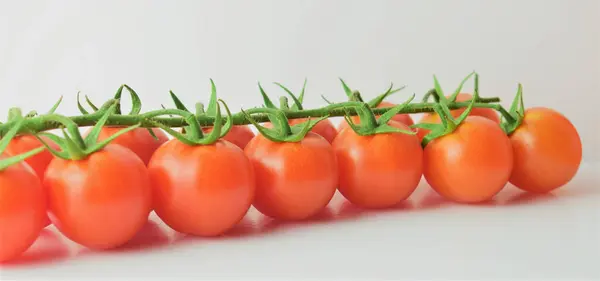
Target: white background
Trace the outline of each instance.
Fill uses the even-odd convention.
[[[344,226],[327,225],[266,237],[218,242],[213,248],[202,243],[131,256],[125,254],[95,257],[89,264],[77,255],[62,263],[27,266],[16,269],[2,268],[2,279],[21,275],[94,277],[126,275],[130,277],[168,276],[166,268],[175,268],[180,276],[276,276],[350,277],[379,276],[393,278],[536,277],[598,277],[597,262],[599,257],[597,169],[593,162],[600,160],[600,120],[597,109],[600,84],[600,1],[531,1],[332,1],[0,1],[0,77],[1,113],[13,106],[44,112],[63,94],[66,98],[59,112],[76,115],[75,95],[78,90],[99,102],[111,97],[120,84],[127,83],[141,95],[146,110],[159,108],[161,103],[170,105],[168,90],[173,89],[185,102],[207,101],[210,77],[216,80],[219,95],[234,109],[261,105],[257,84],[259,80],[273,97],[283,93],[271,83],[277,80],[297,91],[308,77],[306,107],[322,106],[321,93],[338,102],[345,98],[337,77],[341,77],[369,98],[384,91],[391,82],[409,87],[390,99],[399,103],[415,92],[418,98],[432,86],[432,74],[436,74],[447,91],[453,90],[463,77],[473,70],[480,72],[482,96],[500,96],[508,106],[519,82],[524,84],[526,106],[548,106],[565,114],[575,124],[583,139],[585,169],[560,199],[520,207],[482,209],[451,206],[447,210],[390,214],[384,219],[372,215]],[[517,191],[509,187],[503,199]],[[412,201],[419,206],[419,195]],[[426,194],[427,185],[418,190]]]

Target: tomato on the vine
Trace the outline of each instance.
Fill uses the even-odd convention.
[[[502,129],[492,120],[479,116],[468,116],[453,132],[447,135],[434,139],[425,146],[424,153],[424,177],[432,188],[445,198],[462,203],[476,203],[491,200],[507,184],[513,165],[513,155],[510,141]]]
[[[110,144],[80,160],[67,160],[57,157],[49,164],[43,184],[48,194],[50,219],[60,232],[73,241],[86,247],[96,249],[105,249],[117,247],[129,241],[147,221],[151,210],[152,194],[147,168],[142,161],[134,152],[120,145]]]
[[[14,137],[6,148],[6,152],[11,155],[15,155],[27,152],[39,147],[44,146],[37,138],[32,135],[19,135]],[[35,172],[40,179],[43,179],[46,169],[49,164],[54,157],[47,149],[37,154],[24,160]],[[45,142],[51,146],[51,148],[58,149],[58,146],[51,140],[45,136],[40,136]]]
[[[483,108],[475,107],[470,111],[469,116],[480,116],[492,120],[495,124],[500,124],[501,121],[498,113],[494,109],[490,108]],[[418,123],[426,123],[437,124],[441,123],[440,116],[436,113],[425,113]],[[470,100],[474,97],[470,94],[466,93],[461,93],[457,95],[456,102],[465,102]],[[459,117],[467,108],[461,108],[459,109],[450,110],[451,115],[455,118]],[[418,137],[422,140],[424,136],[428,134],[429,130],[418,128],[417,133]]]
[[[247,145],[245,152],[252,164],[256,178],[256,192],[253,204],[255,208],[265,215],[273,218],[285,220],[302,220],[313,216],[325,209],[335,193],[338,182],[338,171],[335,154],[330,143],[320,135],[308,131],[303,139],[297,142],[274,142],[259,134]]]
[[[526,109],[522,122],[510,136],[514,157],[514,164],[510,180],[513,185],[526,191],[538,193],[550,192],[568,183],[576,174],[582,159],[582,144],[578,132],[570,121],[563,115],[552,109],[539,107]]]
[[[188,145],[174,138],[166,143],[157,150],[150,161],[148,168],[153,188],[155,212],[167,225],[178,232],[201,236],[216,236],[224,233],[231,229],[244,217],[251,205],[255,189],[255,181],[250,162],[245,155],[242,149],[229,141],[221,139],[209,145]]]
[[[321,136],[327,140],[331,144],[337,136],[338,132],[332,122],[328,119],[324,119],[318,123],[313,127],[312,126],[311,132]],[[306,122],[309,118],[300,118],[296,119],[290,119],[288,123],[292,126]],[[267,128],[273,128],[273,123],[268,122],[263,125]]]
[[[255,135],[253,131],[251,130],[249,126],[245,125],[236,125],[232,126],[230,130],[222,139],[226,140],[234,144],[239,147],[243,150],[247,144]],[[212,131],[213,127],[206,127],[208,128],[203,128],[203,132],[207,134]]]
[[[121,135],[111,142],[113,144],[117,144],[126,147],[132,151],[147,165],[155,150],[164,143],[169,140],[167,134],[158,128],[151,128],[157,139],[154,138],[146,128],[137,128],[122,135]],[[98,141],[103,141],[119,131],[123,129],[123,127],[118,127],[106,126],[101,129]]]
[[[416,136],[402,133],[389,133],[364,136],[359,135],[349,127],[339,133],[333,144],[334,150],[336,154],[339,171],[339,191],[348,201],[361,207],[370,208],[382,208],[391,207],[399,204],[410,196],[417,187],[422,177],[423,163],[423,151],[419,140]],[[409,131],[411,130],[407,125],[394,121],[389,121],[388,125]]]
[[[41,230],[45,225],[43,220],[47,218],[46,211],[46,198],[40,180],[32,168],[23,162],[21,162],[10,166],[0,172],[0,235],[1,239],[0,248],[0,262],[4,262],[15,258],[30,248],[39,235]],[[1,158],[5,158],[4,154]]]

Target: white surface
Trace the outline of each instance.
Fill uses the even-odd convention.
[[[583,165],[577,177],[568,185],[549,196],[530,196],[509,185],[499,194],[493,204],[478,206],[453,204],[440,199],[424,182],[406,204],[395,210],[375,212],[361,212],[351,207],[338,195],[330,205],[331,213],[318,221],[293,225],[272,224],[253,209],[244,222],[226,237],[211,239],[190,238],[175,233],[157,220],[147,226],[125,250],[110,252],[90,252],[52,232],[46,233],[20,262],[1,268],[1,279],[33,278],[38,279],[77,280],[118,278],[127,279],[191,278],[241,279],[245,278],[282,280],[308,278],[331,279],[362,279],[383,278],[397,280],[433,279],[444,280],[467,278],[475,280],[536,278],[542,280],[558,279],[571,280],[598,280],[600,276],[600,181],[598,175],[600,165]]]

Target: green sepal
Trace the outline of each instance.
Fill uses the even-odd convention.
[[[213,80],[214,79],[210,79],[211,87],[211,93],[208,105],[206,109],[206,114],[209,116],[214,117],[218,114],[217,111],[218,103],[217,105],[218,100],[217,99],[216,86]]]
[[[467,76],[463,79],[457,88],[453,93],[448,99],[451,102],[455,102],[458,95],[461,92],[464,85],[473,75],[476,75],[475,71],[473,71]]]
[[[121,86],[123,87],[123,86],[129,91],[132,102],[132,108],[129,113],[129,115],[137,115],[140,113],[142,105],[141,100],[138,94],[129,86],[125,84]],[[122,90],[119,90],[115,95],[114,99],[120,99],[121,94]],[[118,108],[117,114],[121,114],[120,111],[120,103],[117,107],[117,110]]]
[[[321,97],[326,103],[330,105],[333,104],[334,104],[334,103],[330,101],[323,95],[321,95]]]
[[[11,166],[23,161],[28,158],[37,154],[43,151],[45,147],[38,147],[38,148],[16,155],[11,156],[0,160],[0,172]],[[0,154],[4,154],[5,151],[10,142],[16,136],[18,132],[21,128],[25,120],[22,118],[17,117],[14,125],[0,141]]]
[[[350,88],[342,78],[339,78],[340,81],[342,85],[344,91],[348,99],[351,99],[353,95],[353,91]]]
[[[86,137],[84,141],[86,146],[90,146],[94,144],[98,141],[98,138],[102,129],[102,128],[106,123],[111,114],[115,113],[118,102],[114,102],[96,123],[92,129]]]
[[[363,103],[356,107],[357,114],[361,120],[360,124],[356,124],[350,117],[348,110],[346,110],[346,114],[344,117],[349,126],[354,130],[357,135],[363,136],[367,136],[379,134],[394,133],[402,133],[411,135],[415,135],[415,132],[394,127],[387,124],[391,119],[394,116],[409,104],[414,98],[414,94],[409,100],[388,110],[377,119],[376,118],[373,112],[367,103]]]
[[[305,79],[305,83],[302,89],[302,91],[299,97],[296,97],[288,88],[277,82],[273,83],[283,89],[292,99],[294,101],[294,105],[290,108],[295,111],[299,110],[303,110],[302,101],[306,84],[306,80]]]
[[[8,112],[8,116],[7,121],[9,122],[15,120],[24,118],[23,117],[22,111],[20,108],[16,107],[11,107]]]
[[[185,106],[183,103],[171,89],[169,92],[169,93],[173,101],[176,108],[182,110],[186,111],[190,112],[189,111]]]
[[[414,100],[415,96],[415,94],[413,94],[408,100],[401,104],[394,107],[390,110],[383,114],[378,118],[378,123],[381,124],[386,124],[395,116],[401,111],[405,108]],[[373,108],[374,106],[369,105]]]
[[[263,99],[264,105],[267,108],[275,109],[277,108],[275,105],[268,96],[264,90],[260,83],[258,83],[258,86]]]
[[[85,99],[87,104],[92,108],[94,112],[98,111],[98,107],[91,101],[88,95],[85,95]]]
[[[514,98],[510,109],[509,113],[513,120],[509,120],[503,115],[501,115],[501,127],[507,135],[511,135],[522,123],[524,116],[525,108],[523,100],[522,88],[522,84],[519,83],[517,93]]]
[[[77,101],[77,106],[81,114],[86,115],[90,114],[89,113],[82,105],[80,101],[80,92],[78,91],[76,95]]]
[[[133,125],[120,130],[102,141],[93,145],[86,150],[85,152],[88,156],[89,155],[102,149],[112,142],[113,140],[126,133],[133,130],[138,128],[142,126],[139,122],[138,124]]]
[[[273,129],[266,128],[258,123],[247,111],[241,110],[247,120],[256,127],[260,134],[261,134],[266,138],[274,142],[298,142],[302,140],[310,130],[312,130],[317,123],[330,117],[328,115],[315,119],[308,118],[308,120],[293,126],[289,126],[289,121],[283,111],[279,109],[265,108],[255,109],[255,113],[263,113],[268,115],[273,121]]]
[[[391,83],[390,86],[387,91],[380,95],[374,98],[368,102],[369,106],[373,108],[377,107],[382,102],[388,97],[393,94],[397,92],[401,91],[407,87],[405,85],[397,89],[393,89],[393,83]]]
[[[32,110],[26,114],[25,117],[26,118],[31,118],[37,116],[38,114],[36,110]]]
[[[55,103],[47,113],[48,114],[52,114],[57,110],[59,106],[62,102],[63,98],[62,94],[56,103]]]

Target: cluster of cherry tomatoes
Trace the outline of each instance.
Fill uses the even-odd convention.
[[[525,191],[542,193],[551,191],[564,185],[574,177],[581,161],[581,142],[576,130],[566,117],[546,107],[526,110],[521,125],[508,137],[501,128],[499,114],[491,108],[474,108],[466,119],[452,133],[433,140],[422,148],[421,141],[427,131],[419,128],[416,134],[388,133],[365,136],[358,134],[343,121],[337,129],[329,119],[322,120],[300,142],[274,142],[244,125],[233,126],[228,134],[213,144],[192,146],[168,137],[162,130],[154,129],[155,138],[145,128],[138,128],[118,137],[111,144],[81,160],[67,160],[54,157],[47,150],[0,172],[0,262],[17,257],[31,246],[43,228],[52,223],[61,233],[74,242],[92,249],[109,249],[125,244],[139,231],[153,210],[171,229],[186,234],[204,236],[217,236],[233,228],[245,215],[251,206],[266,216],[281,220],[303,220],[315,215],[327,207],[337,189],[350,202],[360,207],[373,209],[391,207],[400,203],[411,195],[423,177],[434,190],[449,200],[462,203],[475,203],[490,200],[509,182]],[[6,151],[7,155],[25,152],[40,146],[40,142],[31,135],[19,135],[12,140]],[[411,115],[398,114],[388,124],[394,127],[413,131]],[[420,122],[435,123],[441,121],[436,113],[424,115]],[[122,128],[104,127],[99,139],[106,138]],[[470,95],[460,94],[457,101],[470,99]],[[450,111],[458,117],[464,109]],[[390,107],[390,103],[381,103],[378,107]],[[291,118],[290,123],[306,121]]]

